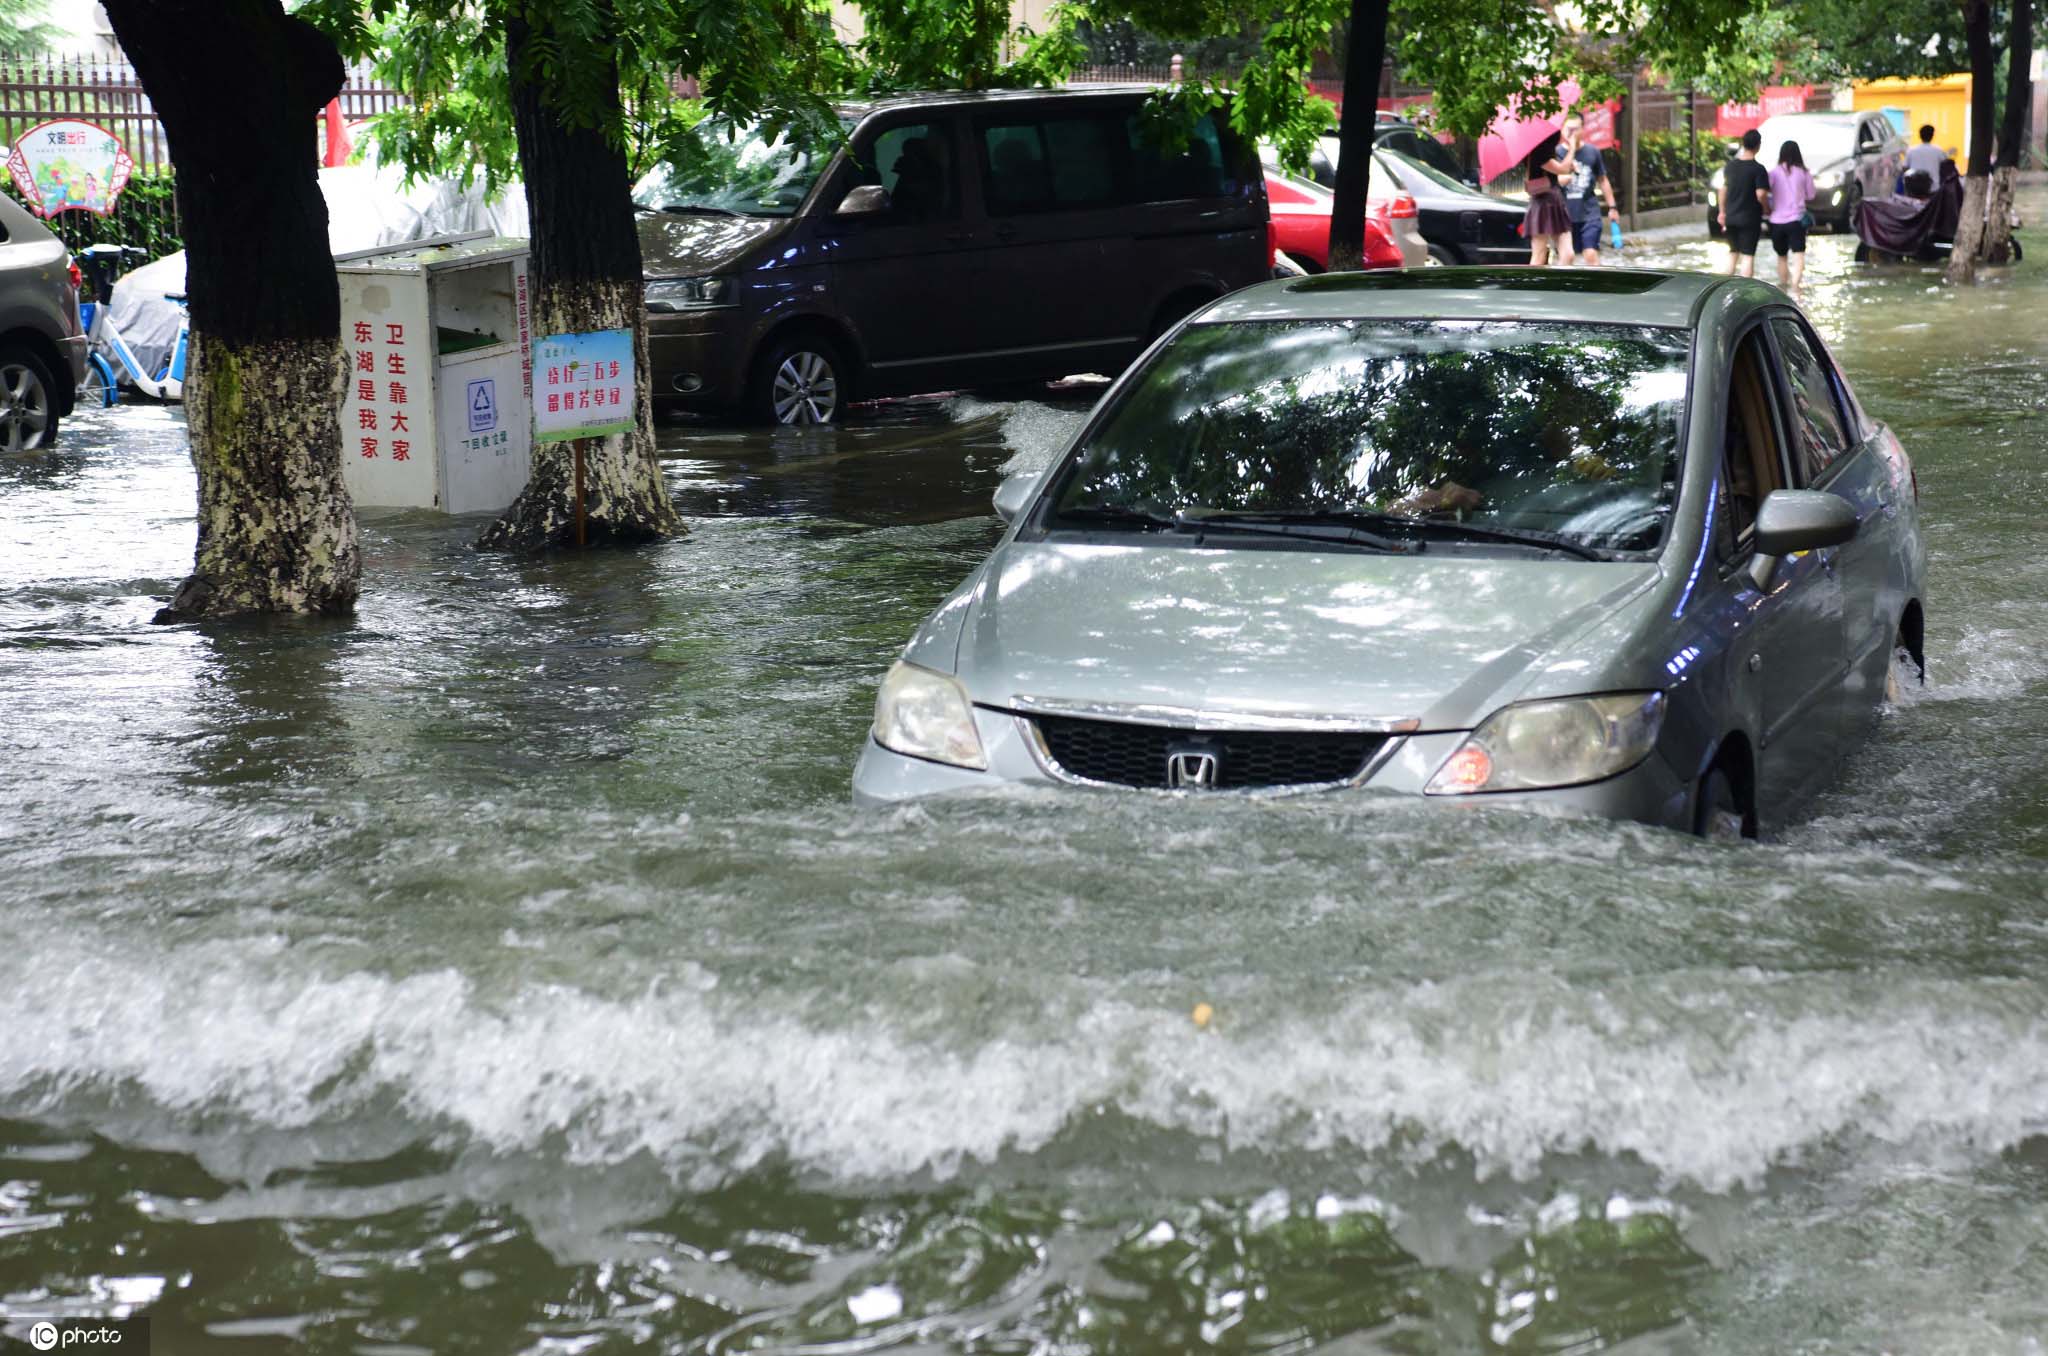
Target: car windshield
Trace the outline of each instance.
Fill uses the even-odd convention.
[[[1374,153],[1376,164],[1386,168],[1391,177],[1412,191],[1415,180],[1425,180],[1443,189],[1469,196],[1476,195],[1468,186],[1428,164],[1397,151],[1381,150]]]
[[[1098,530],[1117,523],[1134,532],[1232,513],[1290,518],[1365,517],[1390,530],[1413,534],[1432,523],[1545,536],[1593,550],[1648,551],[1660,544],[1677,495],[1680,432],[1687,398],[1688,335],[1683,330],[1570,323],[1398,321],[1260,321],[1189,327],[1139,374],[1079,452],[1056,499],[1050,525]]]
[[[1758,129],[1763,142],[1757,156],[1773,165],[1777,164],[1780,149],[1785,141],[1795,141],[1800,147],[1802,160],[1809,169],[1817,170],[1832,163],[1850,157],[1854,150],[1855,128],[1853,123],[1804,119],[1772,120],[1765,121]]]
[[[695,128],[699,151],[679,161],[658,166],[635,184],[634,201],[643,210],[791,217],[799,208],[836,150],[797,129],[780,129],[758,124],[739,125],[713,118]]]

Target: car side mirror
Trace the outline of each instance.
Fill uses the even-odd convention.
[[[1036,469],[1013,473],[1002,481],[993,495],[993,507],[998,518],[1006,524],[1013,523],[1028,505],[1040,475]]]
[[[885,213],[890,210],[891,202],[888,190],[880,185],[860,185],[849,190],[839,203],[833,214],[839,216],[858,216]]]
[[[1779,559],[1796,552],[1839,546],[1854,539],[1860,524],[1854,506],[1838,495],[1824,491],[1777,490],[1768,494],[1759,508],[1754,527],[1755,556],[1750,572],[1759,589],[1765,589]]]

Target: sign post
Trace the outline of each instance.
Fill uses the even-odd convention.
[[[585,494],[585,439],[632,431],[636,424],[634,351],[630,329],[547,335],[533,346],[534,384],[533,413],[535,442],[571,442],[578,546],[587,546]]]
[[[46,219],[74,209],[110,216],[133,171],[133,159],[113,134],[96,124],[72,119],[44,122],[21,132],[6,163],[14,183],[33,211]]]

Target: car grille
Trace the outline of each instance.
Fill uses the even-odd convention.
[[[1169,788],[1169,761],[1176,753],[1205,753],[1214,757],[1214,789],[1243,789],[1341,782],[1356,777],[1385,742],[1385,735],[1360,732],[1198,731],[1155,725],[1042,715],[1033,720],[1057,769],[1075,778],[1130,787]]]

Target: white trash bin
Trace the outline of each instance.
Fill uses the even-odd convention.
[[[341,335],[349,366],[342,416],[344,478],[358,507],[431,508],[450,513],[494,512],[509,506],[525,486],[531,466],[531,379],[528,241],[476,232],[336,255],[341,307]]]

